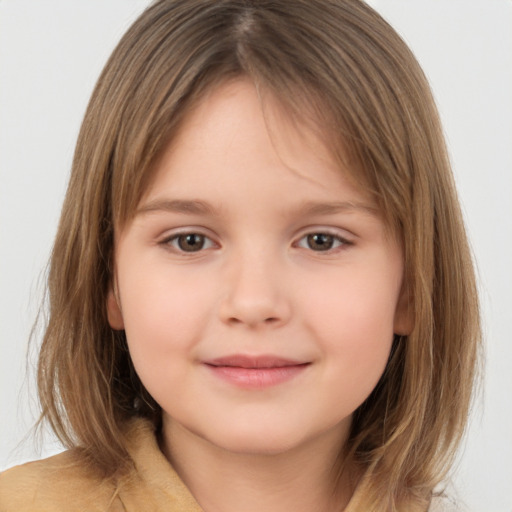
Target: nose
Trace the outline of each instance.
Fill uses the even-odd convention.
[[[291,305],[287,291],[282,267],[276,263],[276,259],[264,254],[237,257],[225,274],[225,278],[223,298],[220,307],[220,316],[222,321],[232,325],[240,324],[254,329],[266,326],[278,327],[287,323],[291,315]]]

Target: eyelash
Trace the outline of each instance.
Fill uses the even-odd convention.
[[[323,231],[322,230],[305,233],[293,246],[308,249],[314,252],[324,254],[331,254],[354,244],[345,238],[327,231]],[[190,231],[175,234],[162,240],[159,245],[171,248],[178,253],[183,254],[195,254],[216,246],[216,244],[207,236],[199,232]],[[198,237],[202,240],[197,250],[193,250],[189,251],[183,248],[179,241],[184,241],[189,237]],[[315,250],[307,245],[315,242],[314,237],[325,237],[328,239],[327,244],[331,243],[336,246],[325,249]],[[301,243],[305,240],[306,245]]]
[[[197,253],[215,246],[215,243],[207,236],[203,234],[198,232],[191,231],[187,232],[178,233],[164,239],[159,244],[168,247],[170,247],[174,250],[179,253],[186,254],[192,254]],[[180,239],[185,239],[192,236],[201,238],[203,242],[198,250],[187,251],[187,250],[180,247]],[[203,246],[207,243],[208,247]]]
[[[342,250],[348,246],[353,245],[353,243],[345,238],[339,235],[331,233],[328,231],[322,231],[321,230],[317,231],[309,232],[300,238],[296,245],[303,248],[312,250],[313,252],[327,254],[331,254],[340,250]],[[331,243],[338,245],[334,247],[330,247],[326,249],[314,250],[310,247],[305,247],[300,243],[304,240],[306,240],[306,244],[313,242],[313,237],[320,237],[320,236],[328,238]]]

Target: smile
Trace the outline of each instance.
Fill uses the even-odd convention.
[[[204,363],[211,373],[217,377],[239,387],[251,389],[260,389],[274,386],[289,381],[303,372],[311,363],[307,362],[303,362],[272,356],[256,356],[234,355],[207,361]]]

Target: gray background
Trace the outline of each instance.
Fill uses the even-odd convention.
[[[27,364],[27,340],[40,300],[45,267],[56,227],[80,122],[93,86],[106,59],[128,25],[149,2],[145,0],[31,0],[0,0],[0,469],[59,451],[59,445],[48,436],[40,444],[26,438],[37,410],[33,382],[33,361]],[[478,267],[486,340],[487,369],[485,383],[472,419],[467,439],[453,480],[459,495],[474,512],[512,512],[512,500],[512,290],[512,2],[508,0],[371,0],[371,4],[400,32],[412,48],[429,76],[442,116],[458,186]]]

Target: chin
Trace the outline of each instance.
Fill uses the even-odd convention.
[[[279,428],[277,425],[267,425],[263,422],[253,422],[248,425],[232,425],[231,428],[225,428],[221,430],[200,434],[205,440],[225,451],[233,453],[251,455],[277,455],[289,452],[307,443],[308,439],[305,435],[305,431],[299,431],[291,426]]]
[[[216,442],[217,446],[226,451],[243,455],[251,455],[274,456],[289,452],[302,443],[298,442],[292,442],[289,437],[284,439],[274,436],[271,437],[263,435],[256,436],[246,435],[239,435],[234,438],[226,439],[225,442]]]

